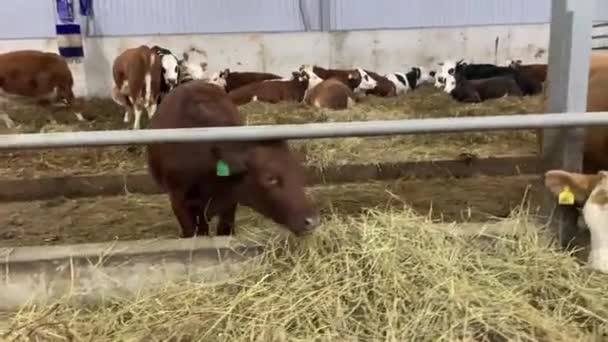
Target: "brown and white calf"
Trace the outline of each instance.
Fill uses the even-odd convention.
[[[160,95],[162,66],[160,57],[153,50],[143,45],[136,48],[129,49],[120,54],[115,60],[113,66],[113,76],[115,84],[112,91],[112,97],[114,101],[125,108],[124,120],[125,124],[129,122],[129,118],[132,114],[134,118],[133,130],[141,128],[141,115],[145,108],[149,118],[152,118],[157,108],[157,100]]]
[[[381,97],[392,97],[397,95],[395,84],[386,77],[371,71],[365,70],[368,75],[376,81],[376,86],[372,89],[366,91],[366,94],[369,94]]]
[[[591,247],[588,259],[589,266],[593,269],[601,272],[608,273],[608,171],[600,171],[596,174],[583,174],[570,172],[562,170],[551,170],[545,173],[545,186],[557,197],[568,187],[570,191],[574,196],[575,204],[584,206],[582,212],[584,221],[590,232],[591,238]]]
[[[364,92],[373,89],[377,86],[377,82],[361,68],[344,70],[340,69],[327,69],[314,65],[302,65],[299,69],[299,71],[310,70],[321,79],[325,80],[333,78],[338,80],[348,86],[352,91],[359,92]]]
[[[521,74],[537,82],[542,83],[546,82],[547,75],[547,71],[548,67],[547,64],[523,64],[521,60],[515,61],[510,61],[509,66],[514,69],[519,70]]]
[[[59,54],[32,50],[19,50],[0,54],[0,96],[6,100],[24,103],[35,102],[41,105],[63,102],[70,107],[75,108],[75,98],[73,92],[73,76],[65,60]],[[1,113],[0,118],[8,128],[14,127],[14,122],[7,113]],[[79,121],[85,120],[80,112],[74,112]]]
[[[230,69],[224,69],[224,70],[214,74],[213,75],[210,80],[212,83],[219,84],[223,84],[224,88],[226,92],[230,92],[241,87],[254,83],[269,80],[278,80],[283,77],[270,73],[254,72],[238,72],[230,71]]]
[[[292,77],[288,79],[268,80],[249,84],[234,90],[227,95],[236,105],[242,105],[254,101],[258,101],[272,103],[276,103],[285,101],[300,102],[303,100],[308,89],[313,88],[309,82],[310,78],[306,73],[300,72],[293,72]]]

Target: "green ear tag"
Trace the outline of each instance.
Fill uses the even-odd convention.
[[[218,160],[216,164],[216,172],[217,176],[224,177],[230,176],[230,172],[228,164],[224,161],[222,160]]]

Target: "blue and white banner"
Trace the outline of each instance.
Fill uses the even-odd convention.
[[[83,41],[81,34],[81,29],[79,24],[56,24],[57,43],[60,55],[66,58],[78,58],[84,56]]]

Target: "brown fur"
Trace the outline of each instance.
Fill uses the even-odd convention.
[[[285,141],[214,143],[208,142],[154,144],[147,147],[150,172],[158,184],[168,192],[174,213],[180,224],[183,237],[191,237],[196,233],[205,235],[209,233],[208,222],[215,216],[219,216],[217,235],[227,235],[233,232],[236,207],[240,204],[248,206],[298,234],[309,232],[318,224],[318,212],[304,192],[305,172],[301,163],[291,151]],[[168,94],[160,105],[158,113],[153,118],[150,126],[157,129],[226,126],[240,126],[244,124],[237,108],[221,88],[198,79],[178,87]],[[228,177],[217,177],[215,165],[220,158],[228,164],[232,174]],[[314,218],[313,223],[306,223],[307,218]]]
[[[352,90],[356,89],[360,85],[361,81],[361,74],[355,69],[327,69],[317,66],[313,66],[313,72],[319,77],[324,80],[332,78],[336,79],[346,85]],[[299,69],[302,71],[302,68]]]
[[[526,78],[534,80],[535,82],[544,83],[547,77],[547,71],[548,67],[547,64],[529,64],[525,65],[514,63],[510,66],[518,70],[519,70],[521,75]]]
[[[115,85],[112,92],[113,99],[129,111],[136,109],[141,111],[145,107],[154,109],[160,95],[161,89],[162,68],[161,59],[153,50],[143,45],[136,48],[127,49],[114,60],[113,67],[113,77]],[[145,76],[148,72],[151,76],[151,94],[149,94],[149,102],[145,102],[146,94]],[[128,94],[123,94],[121,90],[125,82],[128,82]],[[150,117],[155,113],[147,113]]]
[[[608,111],[608,52],[594,52],[591,54],[588,86],[587,107],[587,112],[597,112]],[[586,129],[583,156],[583,173],[590,174],[596,173],[602,170],[608,170],[608,127],[592,127]],[[537,130],[538,143],[541,153],[543,149],[543,137],[542,130]],[[548,88],[546,85],[544,94],[545,96],[545,108],[547,111],[548,99]]]
[[[305,101],[307,104],[322,108],[326,108],[336,110],[347,109],[348,107],[349,97],[352,101],[356,101],[356,98],[352,90],[347,86],[341,82],[335,79],[329,79],[320,83],[308,92]]]
[[[38,98],[45,97],[57,89],[56,98],[51,100],[57,101],[64,100],[69,105],[74,104],[73,83],[73,79],[72,74],[65,60],[59,54],[32,50],[20,50],[11,52],[0,54],[0,89],[9,94],[30,98]]]
[[[378,74],[374,72],[367,70],[363,70],[378,83],[375,88],[367,91],[366,93],[382,97],[391,97],[396,96],[396,88],[394,84],[385,77]]]
[[[255,96],[258,101],[272,103],[276,103],[284,101],[290,101],[301,102],[308,87],[308,76],[298,72],[294,72],[292,80],[268,80],[249,84],[232,91],[227,95],[236,105],[242,105],[252,101]]]
[[[249,84],[264,81],[264,80],[281,79],[281,77],[277,75],[269,73],[251,72],[232,72],[227,69],[226,80],[226,92],[230,92],[234,90]]]

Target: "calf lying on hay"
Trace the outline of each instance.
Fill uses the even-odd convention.
[[[147,341],[427,341],[431,340],[500,341],[556,341],[599,340],[608,333],[608,276],[588,271],[571,256],[557,250],[523,215],[485,226],[504,233],[501,237],[486,233],[463,234],[468,227],[432,223],[405,210],[401,212],[369,212],[357,218],[332,219],[314,235],[305,240],[267,239],[267,252],[238,277],[225,282],[212,284],[193,283],[169,284],[156,292],[141,294],[136,299],[107,299],[102,305],[83,308],[73,298],[51,306],[24,308],[12,318],[3,340],[26,338],[40,340]]]

